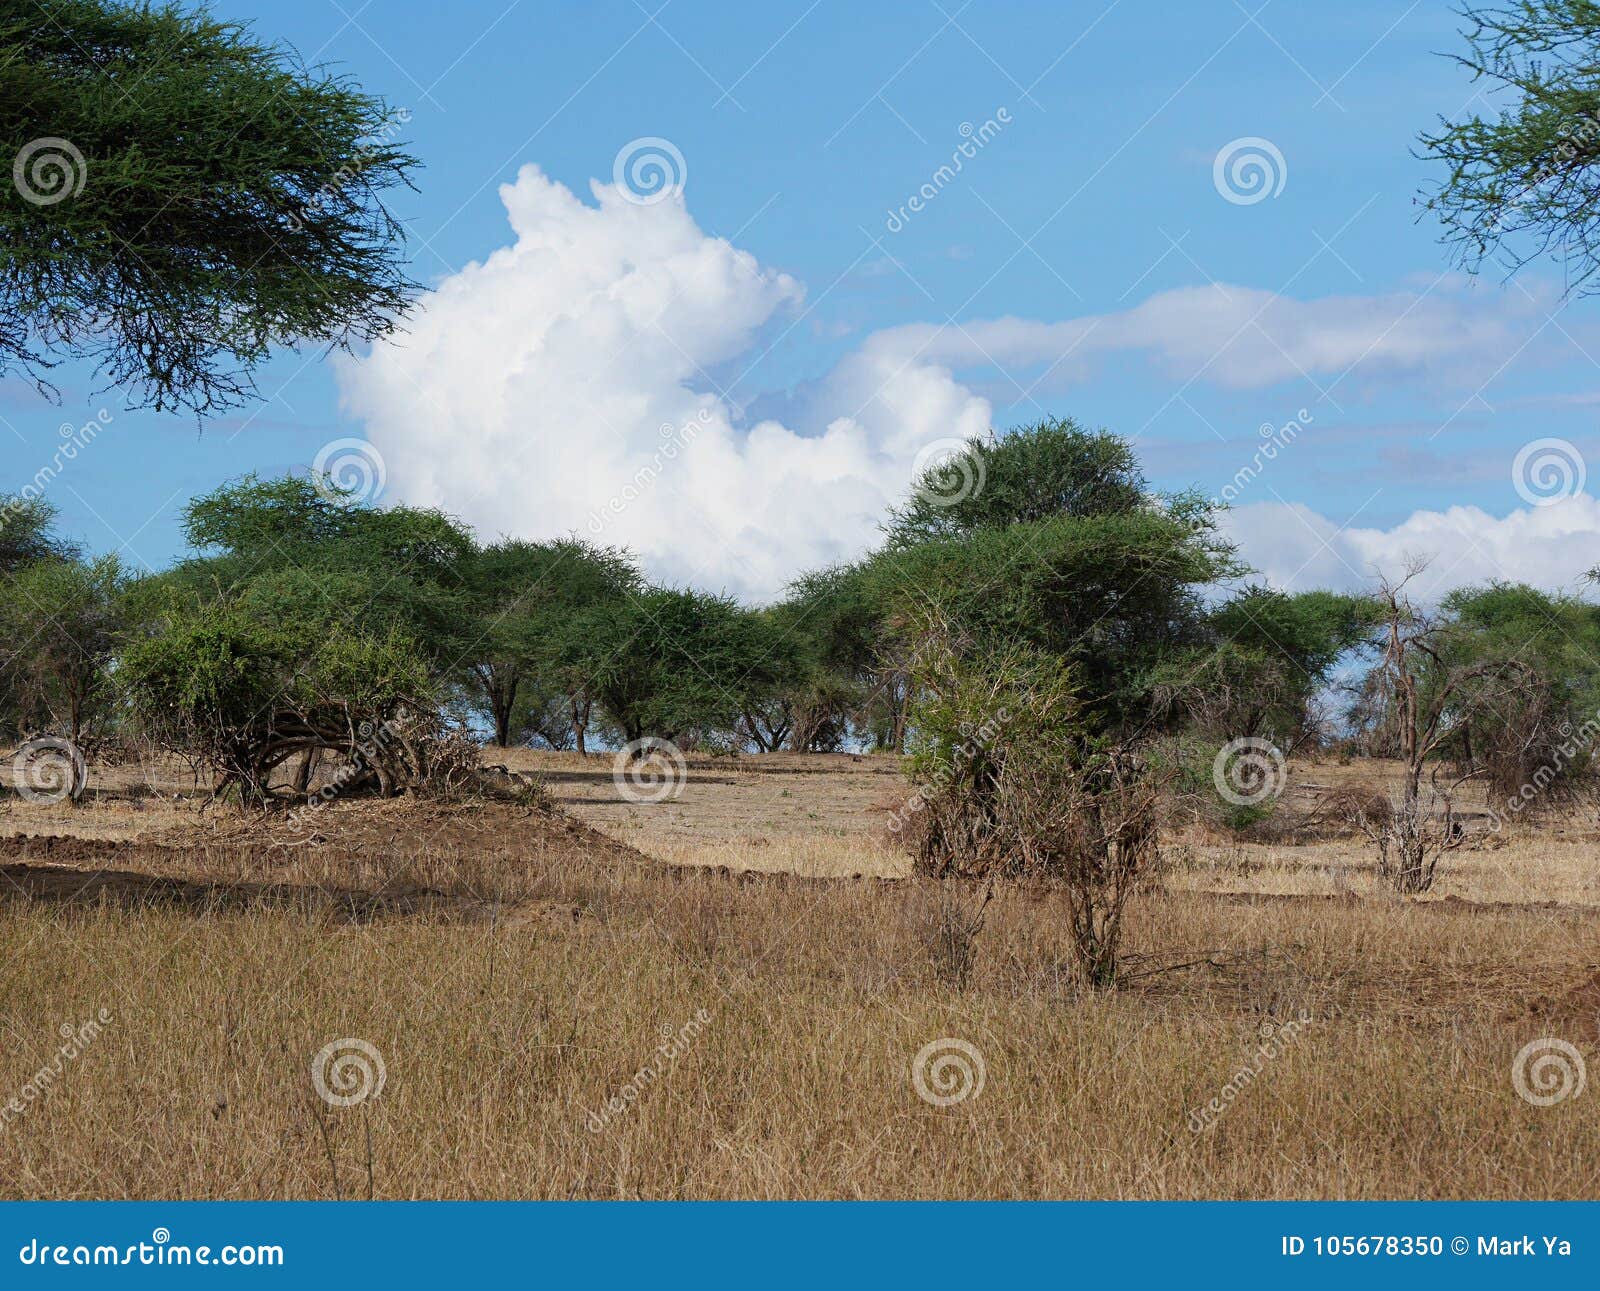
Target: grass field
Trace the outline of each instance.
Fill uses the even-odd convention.
[[[1379,888],[1361,840],[1242,842],[1175,821],[1164,868],[1131,910],[1124,986],[1096,995],[1072,982],[1058,896],[1035,887],[1002,889],[988,910],[969,980],[960,985],[937,929],[975,896],[911,878],[883,823],[907,791],[893,759],[787,755],[693,760],[680,798],[652,805],[620,796],[607,758],[519,752],[490,758],[544,776],[553,809],[505,804],[343,803],[318,814],[311,839],[181,795],[190,782],[170,766],[96,768],[89,799],[76,808],[0,798],[1,926],[0,1196],[28,1197],[1595,1197],[1600,1170],[1600,1104],[1575,1082],[1600,1038],[1600,860],[1592,821],[1577,818],[1473,839],[1445,861],[1434,893],[1402,901]],[[1295,765],[1286,805],[1346,783],[1382,784],[1383,766]],[[1561,1040],[1539,1060],[1517,1057],[1537,1040]],[[313,1060],[336,1041],[345,1063]]]

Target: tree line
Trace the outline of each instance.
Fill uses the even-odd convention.
[[[630,552],[576,538],[484,541],[440,510],[358,503],[325,478],[246,476],[189,502],[183,518],[188,554],[164,571],[134,576],[115,556],[90,556],[56,532],[54,511],[43,499],[0,499],[1,729],[14,738],[49,731],[82,746],[136,734],[204,752],[250,790],[265,792],[274,769],[299,753],[349,750],[351,734],[403,710],[478,731],[491,742],[583,751],[655,738],[695,750],[916,751],[939,725],[929,698],[975,662],[1058,671],[1078,729],[1094,740],[1263,740],[1286,753],[1339,742],[1362,754],[1400,754],[1408,704],[1430,752],[1512,791],[1600,701],[1600,611],[1584,600],[1504,583],[1455,591],[1429,611],[1410,604],[1403,590],[1282,592],[1255,579],[1217,528],[1218,509],[1196,493],[1154,494],[1130,446],[1117,436],[1056,419],[969,443],[961,456],[935,465],[884,521],[882,545],[858,561],[801,575],[776,603],[752,608],[718,593],[652,584]],[[1400,632],[1404,659],[1385,656]]]

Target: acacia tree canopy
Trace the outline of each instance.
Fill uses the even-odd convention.
[[[1512,272],[1547,252],[1563,262],[1569,290],[1588,295],[1600,288],[1592,279],[1600,265],[1600,232],[1593,215],[1600,203],[1600,6],[1592,0],[1523,0],[1515,5],[1494,8],[1464,7],[1466,52],[1453,56],[1491,91],[1503,95],[1506,104],[1494,117],[1476,114],[1459,121],[1441,119],[1439,130],[1419,136],[1423,156],[1448,167],[1446,176],[1424,199],[1424,206],[1443,222],[1445,239],[1464,268],[1475,272],[1487,258],[1496,257]]]
[[[21,372],[49,391],[43,373],[63,359],[88,358],[127,393],[128,406],[209,413],[240,404],[254,393],[251,371],[276,347],[309,342],[347,347],[388,333],[416,289],[404,271],[401,226],[382,200],[418,163],[393,141],[404,119],[348,80],[302,64],[290,50],[260,42],[244,25],[170,5],[131,5],[109,0],[51,0],[50,5],[0,4],[0,148],[17,176],[0,199],[0,376]]]

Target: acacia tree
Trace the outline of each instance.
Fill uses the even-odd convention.
[[[18,692],[22,716],[35,715],[79,746],[87,729],[104,717],[111,705],[111,664],[120,641],[127,579],[116,556],[89,560],[52,558],[32,563],[0,583],[0,670],[8,673]]]
[[[1155,690],[1160,707],[1179,714],[1191,730],[1219,742],[1241,737],[1268,738],[1288,752],[1319,735],[1318,696],[1330,685],[1336,665],[1345,656],[1369,644],[1382,613],[1378,602],[1369,597],[1318,590],[1289,594],[1259,583],[1245,586],[1205,616],[1206,646],[1155,671]]]
[[[466,582],[475,607],[475,638],[463,663],[494,725],[494,742],[501,747],[509,745],[524,688],[535,687],[540,703],[524,710],[548,728],[551,706],[560,690],[574,744],[583,751],[590,699],[578,667],[585,650],[586,613],[626,595],[640,585],[640,576],[630,557],[620,549],[599,547],[574,538],[541,543],[507,540],[485,547],[467,562]]]
[[[1533,690],[1531,669],[1516,658],[1453,659],[1449,644],[1450,622],[1420,609],[1409,599],[1405,588],[1425,569],[1425,562],[1412,561],[1399,579],[1383,581],[1376,595],[1382,607],[1382,654],[1373,676],[1385,702],[1403,772],[1400,803],[1377,814],[1366,804],[1356,808],[1355,822],[1377,847],[1380,875],[1402,893],[1419,893],[1432,887],[1440,858],[1464,844],[1466,834],[1455,814],[1455,796],[1462,782],[1478,773],[1472,769],[1445,780],[1436,757],[1456,739],[1493,694],[1501,705],[1524,704]]]
[[[1502,664],[1486,671],[1472,683],[1472,702],[1466,705],[1447,753],[1461,768],[1482,775],[1492,795],[1506,798],[1516,812],[1566,800],[1593,783],[1593,733],[1600,722],[1600,680],[1595,667],[1600,655],[1600,608],[1573,596],[1548,593],[1524,585],[1493,583],[1483,587],[1458,589],[1441,600],[1440,611],[1446,629],[1441,638],[1441,657],[1449,667]],[[1509,677],[1513,693],[1500,693]]]
[[[900,538],[871,562],[874,585],[895,619],[908,681],[909,769],[922,810],[907,840],[918,869],[935,877],[1027,875],[1062,885],[1072,911],[1073,949],[1085,980],[1096,987],[1115,984],[1122,911],[1140,877],[1157,858],[1156,811],[1161,781],[1144,752],[1144,737],[1158,714],[1157,680],[1163,666],[1189,656],[1209,640],[1201,588],[1239,572],[1231,547],[1217,535],[1211,508],[1193,494],[1159,498],[1146,487],[1130,448],[1117,437],[1052,422],[1015,432],[983,452],[1000,494],[945,521],[930,516],[904,527],[902,517],[922,511],[916,502],[895,517]],[[940,480],[923,478],[917,496],[933,497]]]
[[[260,805],[272,800],[272,773],[292,757],[329,752],[344,760],[342,790],[354,791],[369,783],[386,797],[424,782],[435,769],[438,720],[433,682],[422,655],[400,634],[372,637],[351,633],[309,643],[294,626],[267,621],[235,606],[207,607],[170,623],[162,634],[132,644],[122,660],[117,674],[135,716],[152,735],[175,752],[199,758],[220,773],[212,794],[236,788],[244,801]]]
[[[43,373],[64,358],[89,358],[126,391],[130,406],[191,409],[199,415],[236,405],[255,393],[251,372],[276,347],[307,342],[347,347],[388,333],[416,290],[404,271],[402,227],[382,200],[418,163],[393,141],[401,123],[381,100],[254,37],[246,26],[168,4],[151,6],[104,0],[53,0],[46,6],[11,4],[0,10],[0,59],[6,86],[0,97],[0,151],[17,179],[0,200],[0,375],[21,372],[49,391]]]
[[[593,695],[625,741],[630,743],[651,737],[677,742],[693,736],[739,740],[745,714],[768,699],[792,670],[785,640],[766,618],[725,597],[685,589],[653,588],[593,609],[584,616],[588,653],[584,668]]]
[[[1472,26],[1463,33],[1467,50],[1453,57],[1490,91],[1507,101],[1496,117],[1475,114],[1457,122],[1442,118],[1438,131],[1419,136],[1424,156],[1447,167],[1447,174],[1425,198],[1425,207],[1442,221],[1445,238],[1463,267],[1474,272],[1492,255],[1513,272],[1541,254],[1555,253],[1564,264],[1569,288],[1586,295],[1597,289],[1591,279],[1600,265],[1600,228],[1593,215],[1600,206],[1600,7],[1591,0],[1523,0],[1503,7],[1466,6],[1461,12]]]
[[[473,552],[471,535],[448,515],[409,507],[371,508],[305,478],[260,479],[247,475],[189,503],[184,530],[196,553],[165,574],[145,581],[135,598],[133,640],[116,669],[137,720],[170,747],[197,755],[220,771],[219,789],[235,785],[247,800],[266,802],[273,794],[272,774],[289,758],[301,758],[294,787],[306,791],[316,760],[327,753],[340,762],[341,788],[396,793],[431,776],[460,751],[443,738],[447,676],[473,630],[463,571]]]

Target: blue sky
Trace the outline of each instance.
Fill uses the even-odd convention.
[[[60,407],[12,379],[0,393],[17,487],[55,452],[61,428],[109,408],[112,426],[50,486],[68,532],[157,568],[179,552],[181,503],[240,472],[304,470],[330,440],[370,437],[385,461],[384,499],[438,504],[487,529],[538,537],[574,529],[646,472],[649,498],[603,536],[639,547],[659,575],[765,597],[795,568],[859,549],[864,517],[947,414],[952,435],[986,409],[996,428],[1062,414],[1133,437],[1157,487],[1219,490],[1250,462],[1258,467],[1237,500],[1245,552],[1282,582],[1345,582],[1416,544],[1461,561],[1460,576],[1541,576],[1521,555],[1535,533],[1565,540],[1548,581],[1571,582],[1600,523],[1586,495],[1536,509],[1513,487],[1513,461],[1529,441],[1557,437],[1587,455],[1600,385],[1600,303],[1560,300],[1560,265],[1463,282],[1415,202],[1431,171],[1413,155],[1418,130],[1467,107],[1475,90],[1441,52],[1459,47],[1458,20],[1442,3],[966,3],[516,3],[287,0],[270,6],[229,1],[216,8],[349,73],[411,115],[403,134],[426,166],[395,206],[411,231],[416,277],[446,293],[397,354],[342,368],[315,351],[279,356],[262,374],[263,403],[197,428],[193,418],[124,412],[116,391],[93,394],[89,373],[66,372]],[[584,303],[659,270],[674,287],[640,334],[617,333],[611,367],[569,361],[520,383],[505,374],[552,360],[551,326],[604,339],[618,321]],[[664,139],[682,160],[683,192],[653,205],[607,208],[589,182],[611,183],[618,153],[637,139]],[[800,443],[856,411],[860,355],[925,376],[918,391],[876,388],[880,419],[833,457]],[[1271,196],[1228,201],[1215,177],[1217,154],[1241,139],[1270,143]],[[540,246],[516,267],[469,269],[515,242],[501,190],[534,164],[522,192]],[[672,461],[649,451],[662,423],[710,398],[717,428]],[[969,137],[997,128],[917,212],[891,220]],[[1303,428],[1263,467],[1260,426],[1279,427],[1305,409]],[[569,233],[575,260],[594,253],[592,273],[552,273]],[[696,553],[673,554],[663,530],[680,522]]]

